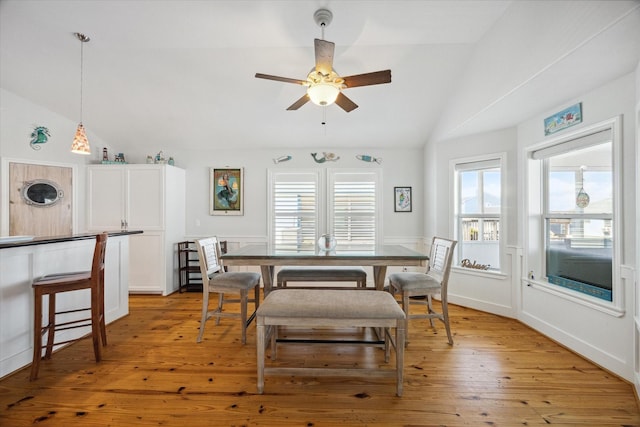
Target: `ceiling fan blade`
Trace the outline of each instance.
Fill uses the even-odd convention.
[[[314,39],[316,70],[317,71],[325,75],[329,75],[332,70],[334,52],[335,48],[335,43],[324,40],[318,39]]]
[[[359,107],[358,106],[357,104],[356,104],[350,99],[341,92],[339,92],[335,102],[337,105],[341,107],[344,111],[349,112]]]
[[[356,75],[345,77],[343,77],[345,86],[348,88],[371,85],[382,84],[391,82],[391,70],[384,70],[380,71]]]
[[[306,80],[302,80],[289,78],[270,75],[258,73],[256,73],[255,76],[257,78],[279,81],[288,83],[292,83],[296,84],[303,85],[307,83]]]
[[[310,100],[308,95],[305,93],[304,95],[290,106],[286,109],[289,110],[296,110],[298,109],[305,104]]]

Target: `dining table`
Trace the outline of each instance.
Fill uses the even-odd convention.
[[[275,266],[373,266],[373,277],[376,290],[383,290],[384,286],[387,268],[391,266],[412,267],[426,267],[429,256],[401,245],[381,245],[365,249],[343,249],[339,247],[334,250],[328,251],[319,248],[303,250],[289,249],[282,249],[269,244],[251,244],[232,250],[221,256],[221,260],[225,266],[259,266],[261,270],[265,296],[273,289]]]

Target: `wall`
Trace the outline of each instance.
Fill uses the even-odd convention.
[[[636,158],[635,122],[637,98],[636,80],[640,80],[637,72],[623,77],[533,117],[514,128],[463,137],[454,140],[430,141],[424,149],[425,175],[425,198],[434,209],[425,209],[425,236],[437,235],[452,236],[453,205],[449,166],[451,159],[475,156],[479,154],[505,152],[507,156],[506,177],[508,184],[504,205],[506,212],[505,234],[507,260],[501,275],[469,271],[454,267],[451,274],[449,300],[453,303],[519,319],[528,325],[626,379],[633,381],[635,371],[640,373],[640,331],[634,340],[634,326],[633,313],[639,312],[640,300],[636,295],[635,273],[637,240],[636,235],[636,165],[640,165],[640,158]],[[524,279],[522,249],[537,242],[526,242],[523,236],[527,215],[524,209],[525,175],[525,148],[544,140],[543,119],[575,102],[583,102],[584,120],[583,127],[623,114],[623,207],[621,228],[623,237],[621,277],[624,295],[624,315],[617,317],[527,286]],[[640,381],[636,379],[636,388]]]
[[[633,299],[635,283],[636,242],[635,137],[634,127],[635,83],[635,74],[630,74],[577,98],[572,99],[518,125],[518,148],[520,195],[526,194],[527,183],[524,177],[526,148],[544,141],[543,119],[575,102],[582,102],[584,119],[582,124],[572,127],[571,132],[622,114],[622,151],[623,155],[622,202],[621,222],[618,226],[622,240],[621,269],[620,273],[624,294],[623,313],[618,315],[606,312],[536,286],[527,286],[524,279],[520,284],[522,294],[519,317],[523,322],[619,375],[631,381],[633,377]],[[527,248],[536,242],[528,242],[525,233],[526,205],[521,197],[519,215],[522,225],[519,241]],[[525,270],[527,261],[525,257]]]
[[[267,168],[379,168],[383,170],[384,235],[387,242],[411,244],[420,240],[424,234],[422,222],[424,215],[422,149],[343,150],[339,148],[331,148],[329,141],[326,147],[318,147],[317,152],[335,152],[340,158],[338,162],[315,163],[310,155],[311,150],[284,149],[239,151],[234,149],[197,151],[191,150],[179,150],[165,151],[165,155],[176,158],[176,166],[186,169],[186,237],[197,237],[215,235],[240,242],[263,241],[267,239],[267,214],[265,210],[267,190]],[[111,145],[91,133],[90,123],[85,123],[92,148],[92,154],[86,157],[70,153],[70,147],[77,124],[1,88],[0,101],[2,124],[0,131],[0,157],[30,161],[78,166],[77,193],[76,197],[78,212],[78,232],[85,231],[86,172],[84,168],[85,164],[98,162],[102,157],[102,147],[108,147],[109,153],[124,152],[129,163],[144,163],[147,156],[155,153],[139,151],[134,147]],[[243,167],[245,171],[245,215],[233,217],[209,216],[209,167]],[[393,186],[412,186],[414,202],[412,213],[393,213]],[[52,136],[41,150],[35,151],[29,145],[31,131],[36,124],[48,127]],[[382,158],[381,164],[362,162],[354,157],[358,154],[367,154]],[[0,223],[4,223],[8,214],[8,207],[3,193],[0,205]],[[272,159],[286,154],[294,156],[291,161],[275,165]],[[3,169],[0,173],[3,181],[5,173]]]
[[[310,155],[311,150],[288,149],[265,150],[261,149],[240,151],[232,149],[203,151],[187,150],[171,152],[177,166],[186,169],[186,233],[189,238],[215,235],[228,240],[242,242],[262,242],[267,240],[267,169],[337,168],[381,168],[383,172],[384,238],[387,243],[411,243],[423,237],[422,219],[424,210],[422,182],[423,170],[421,149],[365,150],[347,150],[338,148],[320,147],[316,150],[321,158],[323,152],[333,152],[341,158],[335,162],[316,163]],[[244,167],[245,183],[245,208],[243,216],[209,216],[209,168],[226,167]],[[413,211],[409,213],[394,213],[393,208],[393,186],[413,186]],[[359,154],[368,154],[382,159],[381,164],[364,162],[355,158]],[[127,158],[141,161],[149,154],[128,149],[126,153]],[[291,161],[274,164],[273,159],[284,155],[292,155]]]
[[[436,208],[427,211],[427,223],[433,223],[433,230],[428,229],[429,235],[453,236],[453,189],[451,181],[450,162],[454,159],[468,158],[484,154],[497,154],[504,153],[506,158],[505,174],[503,186],[506,193],[502,201],[505,214],[505,221],[501,226],[501,237],[506,239],[506,257],[502,259],[501,273],[497,274],[454,267],[450,276],[449,293],[449,302],[512,317],[516,317],[512,280],[512,265],[517,252],[513,247],[517,241],[517,217],[512,214],[516,211],[516,187],[508,184],[516,182],[515,156],[516,152],[516,129],[510,128],[431,144],[430,152],[437,161],[432,163],[433,171],[431,178],[425,182],[425,188],[432,192],[430,204]],[[428,185],[435,181],[438,185]]]
[[[92,146],[92,155],[84,156],[71,153],[70,147],[78,124],[3,89],[0,89],[0,158],[61,166],[75,167],[77,171],[77,181],[74,185],[76,205],[76,220],[77,227],[74,232],[84,231],[85,193],[85,178],[84,165],[91,160],[101,158],[100,147],[105,145],[102,140],[90,132],[90,124],[86,123],[88,134],[88,138]],[[6,201],[8,197],[6,193],[8,186],[8,172],[3,166],[0,172],[0,193],[1,197],[0,208],[0,235],[8,235],[8,205]],[[35,150],[30,147],[30,135],[35,125],[48,127],[50,134],[49,142],[41,145],[41,150]]]
[[[632,294],[632,298],[635,302],[634,307],[634,356],[634,373],[635,371],[634,383],[636,390],[636,395],[640,395],[640,292],[638,288],[637,273],[634,288]],[[638,183],[638,170],[640,170],[640,62],[635,70],[636,82],[635,88],[636,98],[636,114],[635,118],[636,122],[636,173],[635,182]],[[640,266],[640,228],[636,227],[636,266]],[[636,185],[636,224],[640,223],[640,186]]]

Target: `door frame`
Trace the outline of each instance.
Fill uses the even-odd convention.
[[[72,205],[72,234],[77,234],[78,216],[78,206],[79,202],[78,195],[78,165],[73,163],[64,163],[15,158],[2,157],[0,165],[0,235],[5,236],[9,234],[9,163],[19,163],[43,166],[47,166],[71,168],[72,172],[72,196],[74,201]]]

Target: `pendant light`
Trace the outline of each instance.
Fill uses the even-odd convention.
[[[80,68],[80,122],[78,126],[73,140],[71,149],[72,153],[87,155],[91,154],[90,147],[82,121],[83,105],[83,45],[91,40],[89,37],[81,33],[74,33],[80,42],[81,50],[80,57],[81,61]]]

